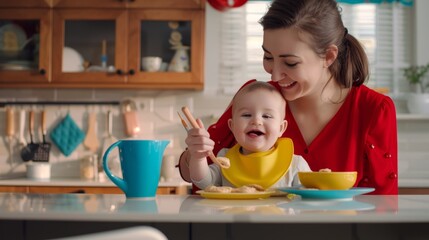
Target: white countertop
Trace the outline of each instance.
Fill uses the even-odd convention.
[[[85,180],[78,178],[54,178],[47,180],[35,180],[24,178],[6,179],[0,179],[0,186],[59,186],[82,187],[110,187],[115,186],[109,179],[101,180]],[[425,188],[429,188],[429,179],[403,179],[399,178],[399,187]],[[160,181],[159,184],[160,187],[170,187],[191,186],[191,184],[184,181],[180,178],[176,178],[168,181]]]
[[[272,197],[267,199],[245,200],[223,200],[205,199],[197,195],[188,196],[170,195],[158,195],[153,200],[127,199],[121,194],[35,194],[13,193],[0,193],[0,220],[55,220],[68,221],[133,222],[223,223],[402,223],[429,222],[429,195],[400,195],[396,196],[368,195],[357,196],[353,200],[343,201],[326,200],[322,201],[296,199],[292,201],[284,197]]]
[[[53,178],[46,180],[38,180],[23,178],[18,178],[16,179],[4,179],[0,180],[0,186],[61,186],[84,187],[115,187],[114,183],[109,180],[111,179],[97,180],[86,180],[78,178]],[[172,179],[168,181],[160,181],[158,187],[171,187],[190,186],[191,184],[186,182],[181,179]]]

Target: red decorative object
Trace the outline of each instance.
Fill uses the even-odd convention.
[[[225,11],[232,8],[240,7],[246,3],[248,1],[246,0],[208,0],[208,3],[214,8],[219,11]]]

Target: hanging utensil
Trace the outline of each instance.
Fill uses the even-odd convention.
[[[34,154],[34,158],[33,161],[38,162],[48,162],[50,153],[51,144],[46,142],[46,112],[44,109],[41,113],[41,127],[42,131],[43,141],[42,143],[36,144],[38,145]]]
[[[34,155],[37,150],[38,146],[38,144],[35,144],[33,141],[34,121],[34,111],[31,110],[29,113],[29,126],[30,142],[25,147],[21,149],[21,157],[23,161],[29,161],[34,159]]]
[[[27,142],[25,138],[24,133],[26,117],[26,111],[23,109],[20,110],[19,119],[19,145],[21,149],[27,145]]]
[[[13,161],[13,143],[15,132],[15,112],[13,108],[7,108],[6,111],[6,136],[9,148],[9,154],[10,164],[12,167]]]
[[[113,136],[112,129],[112,114],[110,110],[106,112],[106,132],[103,141],[103,146],[102,151],[100,155],[99,168],[102,169],[102,158],[104,154],[110,146],[114,143],[118,141],[118,139],[117,138]],[[108,165],[115,175],[118,176],[121,174],[119,157],[119,153],[117,149],[115,149],[111,151],[111,152],[108,156]]]
[[[85,147],[91,151],[91,152],[96,153],[99,146],[100,145],[99,142],[96,131],[96,114],[92,112],[90,112],[88,118],[88,128],[86,136],[83,143]]]
[[[216,164],[222,168],[229,168],[230,166],[230,161],[228,158],[224,157],[216,157],[211,150],[210,152],[209,150],[209,158]],[[200,128],[200,127],[191,113],[187,107],[182,107],[182,111],[190,123],[194,128]]]

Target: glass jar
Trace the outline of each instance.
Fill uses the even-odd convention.
[[[98,162],[97,160],[98,158],[96,154],[91,154],[93,155],[89,155],[82,158],[80,162],[80,173],[81,179],[90,180],[97,180],[98,178]]]

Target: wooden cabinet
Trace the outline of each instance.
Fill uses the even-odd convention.
[[[154,1],[148,0],[54,0],[53,7],[76,7],[99,8],[126,7],[133,8],[151,8],[174,9],[200,9],[204,8],[205,4],[205,0],[158,0]]]
[[[43,8],[27,9],[23,7],[5,9],[0,4],[0,19],[9,20],[16,22],[24,19],[37,19],[40,23],[40,43],[38,59],[34,60],[39,65],[35,68],[30,70],[0,68],[0,87],[47,88],[115,88],[176,89],[202,89],[204,84],[204,36],[205,0],[160,0],[156,1],[138,0],[129,1],[123,0],[48,0],[50,8]],[[183,48],[182,52],[187,55],[187,67],[182,69],[167,68],[173,62],[178,51],[170,40],[173,35]],[[155,71],[143,70],[142,63],[142,57],[157,56],[163,60],[160,69]],[[0,64],[9,62],[2,61],[0,45]]]
[[[94,22],[95,27],[101,21],[108,24],[111,23],[114,29],[112,40],[115,44],[113,48],[114,52],[110,55],[115,57],[111,64],[114,64],[117,71],[125,71],[127,68],[127,30],[126,26],[128,21],[127,12],[119,9],[58,9],[53,12],[54,23],[53,28],[53,39],[56,39],[53,43],[53,61],[52,65],[53,69],[52,77],[54,85],[70,86],[68,87],[79,86],[86,86],[90,87],[113,85],[121,85],[126,83],[126,74],[113,72],[109,73],[104,72],[74,71],[75,66],[68,67],[69,71],[63,71],[63,61],[63,53],[70,53],[66,57],[75,58],[78,52],[87,53],[94,49],[94,54],[101,53],[101,44],[93,44],[88,47],[82,46],[86,41],[87,35],[90,34],[91,29],[86,28],[80,31],[76,30],[69,33],[71,39],[65,40],[67,23],[71,23],[69,28],[76,28]],[[70,48],[70,52],[63,51],[64,47]],[[95,40],[96,43],[100,43],[103,39],[99,39],[99,41]],[[96,33],[96,30],[91,30]]]
[[[420,188],[406,187],[402,187],[398,189],[398,193],[401,195],[417,195],[415,194],[422,195],[429,195],[429,188]]]
[[[47,7],[51,6],[51,0],[14,0],[10,1],[6,0],[2,0],[1,2],[0,0],[0,7],[15,7],[32,8]]]
[[[3,41],[0,45],[0,87],[9,86],[21,86],[27,84],[48,84],[50,79],[51,69],[51,33],[52,21],[50,9],[12,9],[0,8],[0,41]]]

